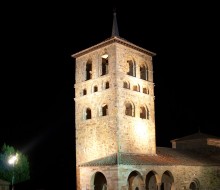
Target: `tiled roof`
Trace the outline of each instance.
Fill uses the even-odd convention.
[[[99,166],[118,165],[190,165],[188,166],[197,165],[211,165],[216,166],[216,165],[220,166],[220,157],[213,157],[209,155],[203,155],[190,151],[182,151],[170,148],[162,147],[157,147],[157,153],[156,155],[134,154],[125,153],[113,154],[109,156],[99,159],[84,163],[79,166],[85,167],[90,166]]]
[[[184,137],[172,140],[170,141],[181,141],[190,140],[201,139],[216,138],[218,138],[212,135],[207,134],[199,132],[197,133],[186,136],[184,136]]]

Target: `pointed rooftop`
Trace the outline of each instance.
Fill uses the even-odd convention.
[[[119,32],[117,22],[116,14],[116,10],[114,10],[113,13],[113,19],[112,32],[112,36],[111,34],[112,37],[116,36],[119,37]]]
[[[95,50],[113,43],[118,43],[141,52],[148,55],[153,56],[157,55],[155,54],[157,53],[152,52],[141,47],[132,43],[125,39],[119,36],[118,24],[117,23],[116,12],[114,9],[113,14],[113,20],[112,29],[112,33],[111,37],[99,43],[88,48],[78,52],[72,55],[70,55],[74,58],[76,58],[88,53]]]

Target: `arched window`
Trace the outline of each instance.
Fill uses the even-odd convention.
[[[108,115],[108,106],[107,105],[103,105],[102,108],[102,116],[104,116]]]
[[[86,64],[86,80],[92,79],[92,62],[90,59]]]
[[[145,119],[146,119],[146,110],[144,106],[143,106],[141,107],[140,108],[140,118]]]
[[[100,172],[96,172],[94,177],[94,181],[93,184],[94,188],[92,189],[97,190],[107,190],[107,182],[106,178],[103,173]]]
[[[149,89],[145,87],[143,87],[143,93],[148,94],[149,94]]]
[[[106,82],[105,85],[105,89],[108,89],[109,87],[109,82]]]
[[[103,56],[102,54],[102,74],[100,75],[104,75],[108,74],[108,54],[104,54]]]
[[[98,91],[98,87],[96,86],[94,86],[94,90],[92,91],[97,92]]]
[[[199,180],[195,178],[196,179],[192,179],[194,180],[190,183],[189,189],[192,190],[199,190],[200,189],[200,185]]]
[[[129,89],[130,87],[129,88],[129,83],[125,81],[123,83],[123,88]]]
[[[140,67],[140,78],[144,80],[147,80],[148,72],[147,67],[143,65],[141,66]]]
[[[133,76],[135,77],[136,75],[136,63],[134,61],[130,60],[127,61],[127,62],[129,66],[129,71],[127,73],[128,75]]]
[[[91,109],[89,108],[87,108],[86,111],[85,116],[86,120],[89,119],[91,119],[91,115],[92,117],[91,113]]]
[[[139,92],[140,90],[140,86],[138,85],[134,85],[133,87],[133,91],[135,91]]]
[[[83,89],[83,95],[86,95],[87,94],[87,90],[85,89]]]
[[[129,102],[128,101],[125,105],[125,115],[132,116],[134,117],[135,116],[134,112],[135,114],[134,106]]]

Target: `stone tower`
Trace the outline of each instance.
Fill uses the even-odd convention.
[[[132,43],[120,37],[119,35],[116,17],[116,13],[113,13],[113,20],[112,33],[111,37],[93,46],[72,55],[75,59],[75,108],[76,152],[77,190],[88,189],[99,189],[98,186],[94,187],[86,176],[89,175],[90,170],[81,169],[83,165],[98,160],[109,159],[114,158],[120,161],[122,154],[156,155],[155,124],[155,116],[153,70],[152,58],[155,54]],[[117,165],[105,169],[110,172],[112,183],[110,187],[108,184],[108,189],[118,189],[120,181],[119,169]],[[104,180],[102,186],[106,182]],[[114,177],[118,178],[115,181]]]

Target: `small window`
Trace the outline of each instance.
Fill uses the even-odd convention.
[[[127,73],[128,75],[133,76],[135,77],[136,75],[136,65],[134,61],[130,60],[127,61],[129,67],[129,71]]]
[[[105,85],[105,89],[108,89],[109,87],[109,82],[106,82]]]
[[[129,83],[127,82],[123,82],[123,88],[129,89]]]
[[[83,95],[86,95],[87,94],[87,90],[85,89],[83,89]]]
[[[86,80],[92,79],[92,62],[90,61],[88,61],[86,65]]]
[[[132,116],[134,117],[134,109],[131,103],[126,103],[125,106],[125,115]]]
[[[98,91],[98,87],[96,86],[94,86],[94,92],[97,92]]]
[[[146,111],[145,107],[140,107],[140,118],[145,119],[146,119]]]
[[[108,54],[104,54],[103,56],[102,54],[102,75],[104,75],[108,74]]]
[[[85,116],[86,120],[88,119],[91,119],[91,110],[92,109],[88,108],[86,110],[86,118]]]
[[[149,94],[149,88],[148,90],[145,86],[143,89],[143,93],[148,94]]]
[[[139,85],[134,85],[133,87],[133,91],[135,91],[139,92],[140,90],[140,89]]]
[[[135,84],[133,87],[133,91],[138,91],[137,88],[137,86]]]
[[[140,78],[144,80],[147,80],[147,70],[145,66],[140,66]]]
[[[108,115],[108,106],[106,105],[105,104],[102,108],[102,116],[104,116]]]

